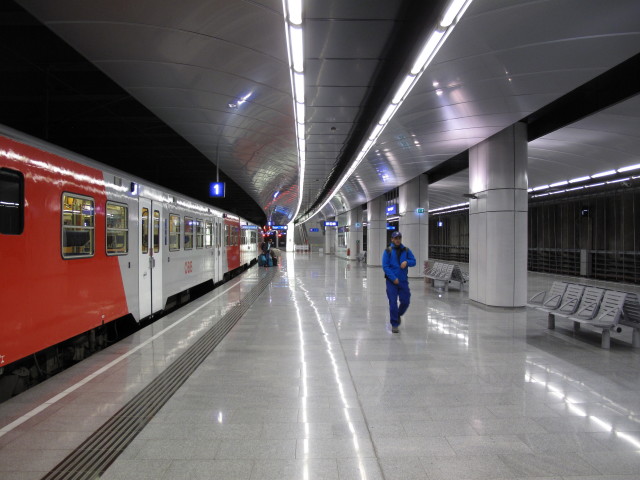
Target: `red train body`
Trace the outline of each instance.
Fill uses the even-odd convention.
[[[0,333],[0,375],[10,373],[6,367],[19,360],[125,316],[130,316],[137,321],[159,312],[183,298],[190,289],[207,282],[216,284],[226,279],[232,273],[255,263],[257,257],[258,227],[235,216],[71,153],[29,138],[9,129],[0,129],[0,263],[2,270]]]

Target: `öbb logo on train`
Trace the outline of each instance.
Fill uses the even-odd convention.
[[[185,261],[185,274],[189,274],[193,272],[192,261]]]

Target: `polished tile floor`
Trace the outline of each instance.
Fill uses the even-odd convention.
[[[411,280],[412,304],[398,334],[391,334],[381,269],[316,254],[288,254],[268,288],[222,342],[104,474],[104,479],[302,479],[403,479],[565,479],[640,479],[640,353],[631,348],[629,330],[615,337],[610,351],[599,349],[599,335],[584,332],[577,337],[559,321],[556,331],[547,331],[545,314],[531,310],[489,308],[470,302],[466,291],[437,291],[420,279]],[[267,271],[258,267],[113,347],[0,406],[0,479],[39,479],[201,335]],[[529,293],[544,289],[557,277],[529,274]],[[77,384],[93,372],[95,377],[57,400],[54,395]],[[98,369],[127,355],[103,373]],[[49,407],[33,413],[46,400]]]

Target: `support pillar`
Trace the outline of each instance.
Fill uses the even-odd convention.
[[[367,266],[380,267],[384,248],[386,248],[386,223],[385,200],[383,195],[368,202],[367,211],[367,220],[368,224],[367,237]]]
[[[324,254],[335,254],[336,239],[336,235],[337,229],[334,227],[325,227],[325,243]],[[329,218],[326,220],[335,220],[335,218]]]
[[[287,226],[287,231],[285,248],[287,252],[293,252],[295,249],[295,244],[296,228],[299,235],[300,234],[300,230],[305,228],[304,224],[297,226],[291,221]]]
[[[528,212],[527,147],[527,132],[525,123],[518,123],[504,130],[475,146],[469,150],[469,179],[470,193],[475,195],[477,199],[470,199],[469,218],[469,298],[483,304],[502,307],[520,307],[526,305],[527,283],[527,216]]]
[[[423,277],[424,263],[428,258],[428,181],[425,175],[419,175],[399,188],[399,199],[398,203],[400,217],[399,224],[399,230],[402,234],[402,243],[406,246],[411,249],[416,259],[416,266],[409,269],[409,277],[414,278]],[[424,213],[417,213],[417,208],[424,208]]]
[[[363,234],[362,229],[362,211],[361,207],[357,207],[349,212],[348,219],[349,217],[349,231],[347,239],[347,247],[350,254],[346,257],[350,260],[356,260],[362,249]]]

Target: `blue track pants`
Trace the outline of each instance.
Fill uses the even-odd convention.
[[[410,304],[411,293],[410,293],[408,281],[405,282],[401,281],[396,285],[392,282],[386,279],[386,289],[390,310],[390,324],[395,327],[399,325],[399,317],[403,315],[407,310]],[[398,307],[398,298],[400,302]]]

